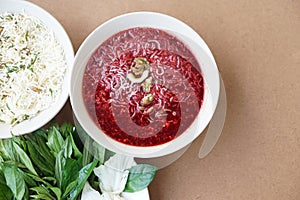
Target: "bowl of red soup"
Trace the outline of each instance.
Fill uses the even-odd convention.
[[[200,36],[189,26],[175,18],[164,14],[149,12],[136,12],[115,17],[96,28],[84,41],[76,54],[72,73],[70,93],[70,99],[76,120],[89,136],[107,149],[119,153],[144,158],[158,157],[170,154],[181,149],[192,142],[203,131],[210,121],[217,105],[219,94],[219,76],[217,66],[209,49]]]

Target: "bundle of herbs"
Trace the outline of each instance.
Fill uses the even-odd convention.
[[[119,177],[110,174],[110,166],[117,165],[121,166],[120,160],[124,160],[128,163],[131,158],[116,155],[89,139],[85,140],[85,145],[81,144],[75,127],[69,123],[65,123],[60,126],[56,124],[50,125],[47,130],[40,129],[28,135],[9,138],[11,139],[0,140],[0,200],[23,200],[30,199],[53,200],[75,200],[87,195],[82,194],[83,189],[89,187],[88,191],[98,192],[100,199],[109,199],[110,194],[116,194],[116,191],[107,191],[106,188],[113,188],[106,184],[117,185],[117,189],[121,190],[117,195],[121,192],[136,192],[144,189],[151,183],[158,168],[150,165],[141,164],[124,167],[123,171],[117,170],[118,173],[123,173],[120,180],[123,180],[124,185],[115,182],[119,180],[106,180],[109,179],[116,179]],[[88,151],[93,148],[93,155]],[[124,183],[124,177],[126,178]]]

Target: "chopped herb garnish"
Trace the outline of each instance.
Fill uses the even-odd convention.
[[[33,72],[33,66],[34,65],[30,64],[27,66],[27,70],[28,69]]]
[[[29,115],[25,114],[23,117],[24,120],[27,120],[29,117]]]
[[[12,66],[10,67],[5,64],[4,66],[6,67],[7,71],[7,73],[17,72],[19,69],[20,68],[16,66]]]
[[[10,123],[10,124],[14,124],[16,121],[18,124],[17,119],[18,118],[13,118]]]
[[[36,61],[38,57],[39,53],[35,54],[35,56],[33,60],[31,57],[31,64],[34,64]]]
[[[6,106],[11,113],[14,114],[15,114],[10,108],[6,102]]]
[[[13,15],[8,15],[7,14],[6,19],[11,20],[13,20]]]
[[[40,29],[38,28],[40,28],[42,27],[38,24],[37,23],[36,28]]]
[[[49,91],[52,97],[53,94],[53,92],[52,88],[49,88]]]
[[[28,35],[29,31],[27,30],[25,34],[25,38],[27,42],[28,40]]]
[[[25,65],[21,64],[20,67],[20,69],[25,69]]]
[[[35,54],[35,57],[33,58],[31,58],[31,62],[30,63],[27,67],[27,69],[28,69],[33,72],[34,70],[33,71],[33,66],[36,61],[38,58],[39,53]]]

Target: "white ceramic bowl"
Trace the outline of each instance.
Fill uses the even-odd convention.
[[[179,150],[189,144],[205,129],[212,117],[218,101],[219,93],[219,73],[213,57],[208,47],[200,36],[194,30],[184,23],[170,16],[163,14],[151,12],[135,12],[122,15],[114,18],[101,25],[92,32],[85,40],[80,47],[75,57],[73,69],[71,75],[70,99],[75,117],[83,128],[93,139],[106,148],[114,152],[141,158],[150,158],[163,156]],[[87,62],[91,55],[100,44],[114,34],[133,27],[150,27],[165,30],[174,34],[188,46],[195,56],[200,64],[205,84],[205,95],[203,104],[198,115],[190,127],[182,134],[173,140],[167,143],[161,145],[148,147],[140,147],[127,145],[117,142],[104,134],[90,118],[85,108],[83,101],[81,87],[82,89],[82,79]]]
[[[26,1],[16,0],[1,0],[0,13],[10,12],[11,13],[23,13],[28,15],[33,16],[41,20],[48,28],[54,32],[58,40],[63,47],[65,53],[67,64],[68,65],[64,80],[62,87],[62,91],[57,101],[52,104],[49,108],[41,112],[36,116],[30,120],[26,120],[12,127],[8,124],[0,123],[0,138],[7,138],[11,137],[11,132],[15,135],[20,135],[24,134],[29,133],[36,130],[44,125],[50,121],[59,112],[66,102],[68,98],[69,91],[70,75],[71,69],[73,66],[74,56],[74,52],[72,44],[66,32],[59,22],[50,14],[48,12],[34,4]]]

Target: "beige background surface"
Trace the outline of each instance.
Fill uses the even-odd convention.
[[[182,157],[170,166],[159,171],[150,188],[151,200],[158,200],[251,200],[255,199],[270,200],[300,200],[300,56],[300,0],[259,0],[255,1],[237,0],[191,0],[187,1],[173,0],[37,0],[30,0],[47,10],[60,21],[68,33],[76,50],[90,32],[99,25],[110,18],[121,14],[133,11],[157,11],[171,15],[185,22],[195,29],[204,39],[212,50],[225,83],[228,97],[228,112],[223,133],[219,141],[209,156],[202,160],[197,159],[197,154],[204,135],[199,137]],[[72,120],[69,102],[56,119],[61,120]]]

